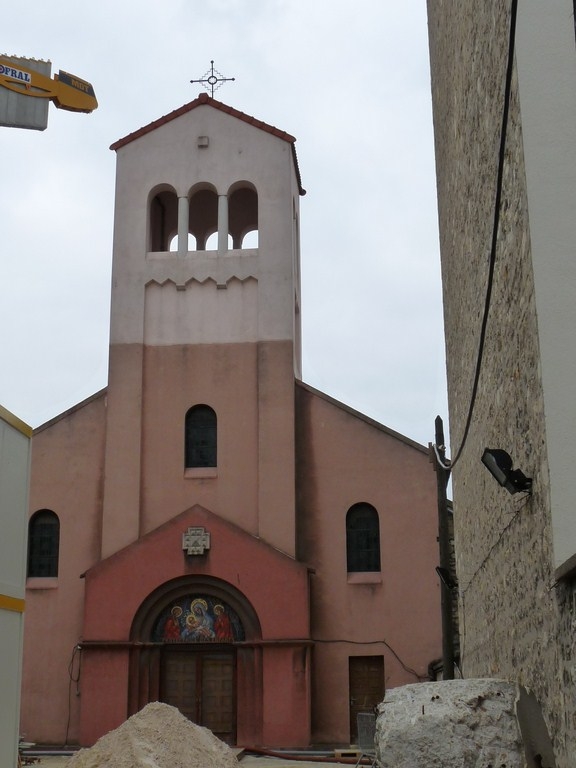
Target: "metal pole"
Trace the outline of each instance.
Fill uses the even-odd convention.
[[[435,447],[431,446],[432,459],[437,479],[438,521],[438,538],[440,567],[444,573],[449,573],[452,577],[450,533],[446,490],[451,471],[446,466],[443,421],[439,415],[435,420]],[[443,679],[448,680],[454,679],[454,632],[452,591],[444,579],[441,579],[442,650],[443,672]]]

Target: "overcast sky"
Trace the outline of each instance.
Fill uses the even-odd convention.
[[[188,81],[204,76],[211,62],[223,76],[237,78],[216,91],[215,98],[294,135],[305,194],[301,201],[303,381],[424,445],[433,440],[435,415],[447,416],[426,13],[425,0],[186,0],[80,3],[76,0],[29,0],[23,6],[12,2],[3,7],[0,53],[51,60],[53,74],[61,68],[93,83],[100,107],[89,116],[50,108],[48,130],[41,132],[0,127],[0,326],[1,330],[0,404],[35,427],[106,386],[115,165],[114,141],[197,97],[203,88]]]

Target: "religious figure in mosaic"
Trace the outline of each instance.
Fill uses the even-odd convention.
[[[182,635],[183,639],[190,641],[209,641],[214,639],[215,635],[213,628],[213,621],[208,612],[208,606],[206,600],[200,598],[196,598],[191,602],[190,611],[186,618],[186,625]]]
[[[214,624],[214,628],[216,640],[222,642],[233,642],[233,631],[230,618],[221,604],[216,604],[214,607],[214,613],[215,617]]]
[[[224,602],[208,595],[196,595],[185,596],[166,606],[156,618],[152,632],[152,638],[154,642],[213,643],[231,643],[245,640],[244,628],[238,614],[228,605]]]
[[[180,618],[183,612],[182,609],[178,604],[172,607],[171,612],[164,625],[163,632],[163,639],[167,641],[177,641],[181,639],[182,625],[181,627]]]

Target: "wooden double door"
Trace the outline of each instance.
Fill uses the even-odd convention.
[[[236,688],[235,684],[236,672],[235,653],[230,651],[192,650],[181,648],[174,649],[165,649],[162,655],[161,672],[160,697],[162,701],[178,708],[182,714],[195,723],[208,728],[220,739],[230,744],[234,744],[236,739]]]

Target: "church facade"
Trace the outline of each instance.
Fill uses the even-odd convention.
[[[435,477],[425,448],[304,384],[301,380],[299,198],[303,193],[293,137],[202,94],[198,99],[113,144],[117,157],[109,379],[107,388],[34,431],[33,446],[21,731],[36,742],[90,744],[150,701],[165,700],[230,743],[280,747],[354,743],[356,715],[382,700],[386,688],[427,678],[429,665],[441,656]]]

